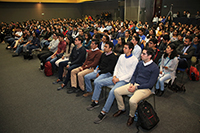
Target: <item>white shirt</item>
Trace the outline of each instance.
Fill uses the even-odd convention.
[[[17,40],[20,39],[20,38],[22,35],[23,34],[22,31],[21,32],[17,32],[14,34],[16,34],[20,37],[15,36],[16,41]]]
[[[137,44],[134,46],[134,48],[132,52],[133,55],[139,60],[140,60],[141,52],[142,51],[141,47]]]
[[[48,47],[49,49],[50,47],[50,51],[54,53],[55,51],[56,53],[57,47],[60,41],[58,40],[60,39],[55,40],[54,38],[50,43]]]
[[[126,58],[125,55],[126,54],[121,54],[118,60],[114,70],[113,76],[115,76],[120,79],[118,80],[121,81],[129,82],[133,74],[138,63],[138,59],[133,55],[130,57]]]

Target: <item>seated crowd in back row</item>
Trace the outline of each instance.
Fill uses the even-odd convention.
[[[13,58],[23,54],[25,59],[33,59],[33,51],[39,49],[40,53],[37,55],[40,61],[40,70],[43,70],[46,62],[50,62],[52,66],[53,72],[58,71],[58,77],[52,84],[62,83],[57,89],[58,91],[64,89],[69,82],[71,87],[67,89],[67,94],[76,93],[76,96],[81,96],[85,97],[92,96],[91,104],[86,109],[89,111],[99,107],[99,97],[103,86],[112,86],[105,104],[97,118],[93,121],[96,124],[100,123],[105,118],[111,107],[115,98],[116,98],[119,110],[112,116],[116,117],[125,112],[125,107],[123,101],[122,95],[129,95],[130,112],[127,124],[129,126],[133,123],[134,115],[139,101],[148,97],[151,93],[152,88],[156,83],[156,95],[162,96],[164,92],[164,81],[168,79],[175,79],[176,67],[185,69],[197,63],[200,55],[200,27],[178,23],[161,22],[150,27],[148,23],[130,21],[126,20],[125,22],[119,21],[96,20],[66,19],[59,19],[43,20],[41,21],[31,20],[21,23],[19,22],[7,24],[2,22],[0,26],[1,30],[0,39],[8,44],[6,48],[13,50]],[[94,80],[94,87],[92,87],[91,80]]]

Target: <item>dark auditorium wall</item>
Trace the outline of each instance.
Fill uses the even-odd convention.
[[[61,18],[81,18],[82,11],[81,6],[81,4],[59,4],[41,3],[43,4],[35,3],[6,3],[0,2],[0,22],[2,21],[7,22],[14,21],[24,21],[30,19],[42,19]],[[44,13],[44,15],[41,14]]]
[[[200,4],[200,0],[163,0],[162,6],[163,4],[161,14],[162,15],[167,15],[168,11],[169,12],[171,4],[173,4],[173,13],[177,13],[175,12],[180,11],[181,16],[184,10],[189,10],[192,18],[193,17],[194,17],[196,13],[197,10],[200,10],[199,8]],[[166,5],[168,6],[165,9],[163,6]]]
[[[82,3],[82,8],[83,12],[82,16],[83,15],[87,14],[92,16],[95,17],[96,15],[100,15],[103,12],[110,12],[112,14],[112,18],[114,19],[118,17],[119,16],[118,7],[119,5],[117,0],[111,0],[109,1],[104,1],[88,2]]]
[[[86,14],[91,15],[95,17],[98,13],[99,15],[103,12],[107,11],[112,13],[113,17],[113,19],[116,14],[117,16],[118,1],[114,0],[110,1],[98,2],[89,2],[74,4],[70,4],[66,3],[62,4],[48,3],[40,3],[42,4],[36,3],[14,3],[0,2],[0,22],[2,21],[6,22],[17,21],[24,21],[30,19],[37,19],[41,20],[41,19],[62,18],[81,18]],[[41,14],[44,13],[44,15]]]

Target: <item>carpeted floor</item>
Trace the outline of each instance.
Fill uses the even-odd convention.
[[[16,57],[12,57],[12,52],[5,49],[6,44],[0,44],[0,133],[63,133],[65,132],[70,133],[77,133],[81,132],[86,133],[99,133],[103,132],[116,133],[128,132],[136,133],[135,123],[129,127],[126,126],[126,122],[128,118],[128,113],[129,107],[127,102],[127,112],[117,118],[113,118],[112,115],[117,109],[116,103],[115,101],[106,119],[101,124],[93,124],[93,120],[97,117],[104,104],[104,100],[100,100],[100,107],[92,111],[87,111],[86,108],[90,103],[91,97],[86,98],[82,97],[76,97],[75,94],[67,94],[66,89],[59,91],[56,90],[59,85],[53,85],[52,81],[56,80],[57,76],[46,77],[42,72],[38,70],[39,64],[39,60],[35,57],[31,60],[24,60],[22,56]],[[160,121],[156,127],[149,131],[144,130],[140,127],[140,132],[166,133],[200,133],[200,90],[199,88],[200,82],[189,81],[185,75],[186,81],[186,93],[175,93],[168,89],[166,91],[162,97],[156,97],[156,110],[159,117]],[[153,104],[153,98],[151,97],[147,100]]]

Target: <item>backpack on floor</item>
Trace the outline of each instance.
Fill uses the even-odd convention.
[[[177,81],[177,80],[176,78],[172,84],[170,83],[173,81],[170,80],[168,84],[168,88],[173,91],[176,92],[185,92],[186,90],[184,83],[181,83]]]
[[[52,63],[51,65],[50,61],[47,61],[45,64],[44,72],[46,76],[52,76],[53,75],[52,68]]]
[[[154,110],[151,104],[144,100],[143,102],[142,100],[141,104],[140,102],[137,108],[138,112],[138,120],[136,124],[136,126],[138,130],[139,133],[139,126],[140,126],[144,129],[149,130],[156,126],[157,125],[159,121],[159,117],[158,117],[156,112]]]
[[[199,72],[196,67],[192,66],[191,66],[189,70],[188,69],[186,70],[188,75],[190,79],[190,80],[195,81],[199,81]]]

